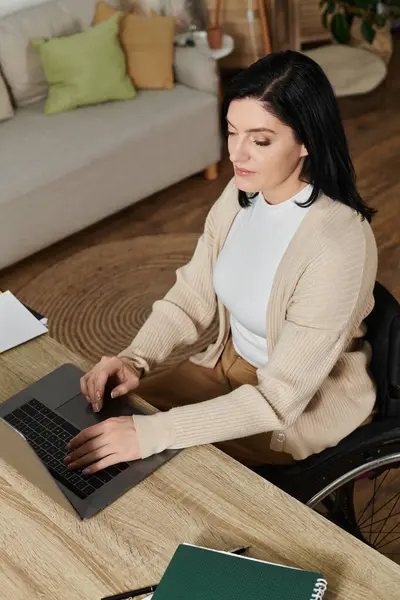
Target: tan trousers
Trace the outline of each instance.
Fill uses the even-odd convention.
[[[161,372],[143,379],[138,390],[138,394],[152,405],[161,410],[168,410],[175,407],[201,402],[226,394],[244,384],[257,385],[256,369],[235,352],[230,338],[215,368],[211,369],[196,365],[187,360],[174,369]],[[272,433],[266,433],[236,440],[216,443],[217,447],[247,466],[254,466],[262,464],[291,464],[295,462],[291,455],[274,451],[269,448]]]

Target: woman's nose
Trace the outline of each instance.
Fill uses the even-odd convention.
[[[244,141],[234,140],[229,145],[229,156],[232,163],[238,163],[245,162],[249,158],[248,153],[246,150]]]

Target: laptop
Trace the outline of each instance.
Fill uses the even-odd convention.
[[[175,456],[179,451],[166,451],[143,460],[120,463],[91,475],[84,475],[81,470],[68,470],[63,461],[67,453],[65,445],[83,429],[111,417],[146,413],[123,397],[111,399],[110,389],[106,389],[103,409],[98,413],[94,413],[89,403],[80,392],[80,379],[84,373],[73,364],[64,364],[0,405],[0,457],[8,463],[55,501],[81,519],[87,519],[106,507]]]

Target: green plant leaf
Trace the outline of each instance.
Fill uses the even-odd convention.
[[[376,32],[373,27],[370,21],[366,19],[363,19],[361,27],[361,32],[366,41],[370,44],[372,44],[376,34]]]
[[[341,14],[335,14],[332,19],[330,24],[330,28],[333,36],[339,43],[347,43],[350,38],[350,29],[347,21],[345,15],[340,13]]]
[[[327,23],[328,15],[328,11],[326,8],[322,15],[322,24],[325,29],[328,29],[328,21]]]
[[[375,22],[378,27],[383,27],[386,23],[386,19],[384,15],[378,14],[376,15],[375,16]]]
[[[357,8],[366,9],[371,7],[371,0],[354,0],[354,6]],[[353,4],[353,2],[349,3],[352,4]]]
[[[328,6],[327,11],[328,9],[328,13],[333,14],[335,10],[336,4],[335,0],[327,0]]]

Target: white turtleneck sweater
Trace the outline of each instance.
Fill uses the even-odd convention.
[[[217,296],[229,311],[233,345],[238,355],[257,368],[264,366],[268,360],[266,336],[267,307],[277,269],[292,239],[309,209],[300,207],[295,203],[307,201],[312,191],[312,186],[308,185],[287,201],[274,205],[268,204],[260,192],[252,201],[251,206],[240,211],[234,222],[221,252],[214,270],[214,286]]]

